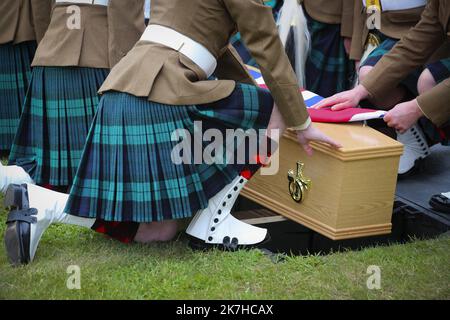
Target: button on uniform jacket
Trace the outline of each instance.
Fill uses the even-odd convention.
[[[50,19],[52,0],[0,0],[0,44],[12,42],[16,44],[23,42],[36,40],[39,42],[42,38],[48,26]]]
[[[332,24],[341,24],[341,36],[351,38],[353,31],[353,24],[354,0],[300,0],[299,2],[303,3],[305,9],[307,13],[315,20],[323,23]]]
[[[444,42],[450,40],[450,1],[446,0],[430,0],[427,5],[422,15],[420,22],[408,33],[399,42],[392,50],[389,54],[385,55],[377,64],[362,84],[369,92],[374,97],[379,97],[398,85],[405,77],[415,69],[424,64],[430,57]],[[450,120],[450,78],[448,78],[427,93],[423,94],[417,98],[420,107],[426,116],[437,126],[441,126]]]
[[[426,6],[405,10],[387,11],[381,13],[380,30],[384,35],[395,39],[399,39],[407,33],[412,28],[417,24],[425,7]],[[363,5],[361,0],[355,0],[354,13],[354,22],[351,51],[350,56],[352,59],[359,60],[363,55],[366,42],[369,32],[366,22],[368,18],[367,10]],[[391,0],[396,2],[401,1],[409,2],[407,0]]]
[[[38,48],[32,66],[73,66],[99,68],[111,68],[130,50],[139,39],[145,28],[144,15],[144,0],[110,0],[108,6],[85,4],[58,3],[54,5],[50,24],[47,31]]]
[[[262,0],[151,0],[151,24],[157,24],[171,28],[189,37],[206,47],[219,61],[215,74],[219,80],[207,80],[204,72],[187,57],[176,51],[158,44],[140,40],[126,57],[115,66],[101,88],[100,92],[111,90],[125,92],[140,97],[145,97],[154,102],[173,105],[183,105],[204,104],[220,100],[230,95],[235,87],[235,82],[253,83],[241,60],[236,53],[229,45],[230,38],[235,32],[240,31],[243,41],[260,67],[264,78],[288,126],[301,128],[308,125],[310,120],[302,97],[299,90],[295,74],[286,55],[273,18],[271,8],[264,5]]]

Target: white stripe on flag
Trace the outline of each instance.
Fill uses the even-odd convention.
[[[305,91],[307,90],[303,91],[302,92],[303,98],[305,101],[308,100],[317,96],[318,95],[310,91]]]

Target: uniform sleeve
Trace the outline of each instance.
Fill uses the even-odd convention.
[[[257,85],[256,83],[247,70],[244,66],[244,62],[242,60],[234,47],[230,43],[225,51],[218,59],[217,63],[217,67],[214,73],[218,79],[222,79],[233,80],[242,83]]]
[[[378,97],[388,92],[391,88],[395,87],[415,69],[420,66],[425,64],[431,56],[443,43],[445,39],[445,34],[443,28],[439,22],[438,15],[439,0],[430,0],[422,15],[420,22],[403,37],[392,50],[379,61],[370,73],[367,78],[362,81],[362,85],[367,89],[372,97]]]
[[[222,1],[241,34],[243,41],[260,68],[265,81],[288,127],[295,127],[298,129],[306,129],[310,122],[310,119],[303,99],[300,93],[296,76],[286,54],[277,30],[272,14],[271,8],[264,5],[262,0],[222,0]]]
[[[429,91],[419,96],[417,99],[419,106],[426,117],[432,121],[436,126],[440,127],[445,124],[450,120],[450,78],[448,78]]]
[[[364,31],[366,27],[365,23],[366,15],[364,8],[362,4],[361,0],[355,0],[353,11],[353,23],[352,38],[352,42],[350,54],[350,59],[355,60],[359,60],[362,58],[364,49],[363,42],[364,42],[363,37]]]
[[[133,47],[137,42],[145,29],[144,8],[144,4],[145,0],[129,0],[125,1],[121,0],[110,0],[108,7],[108,30],[109,62],[111,68],[121,60]]]
[[[353,23],[354,9],[355,1],[358,1],[356,0],[341,0],[343,1],[342,6],[342,10],[341,31],[341,36],[344,37],[348,38],[352,38],[353,32]]]

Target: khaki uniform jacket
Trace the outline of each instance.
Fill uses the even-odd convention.
[[[12,42],[15,44],[35,40],[39,42],[42,39],[50,21],[51,8],[53,0],[0,0],[0,44],[3,44]]]
[[[423,13],[420,21],[408,34],[404,36],[392,50],[379,61],[362,84],[369,92],[372,97],[379,97],[398,85],[410,73],[415,69],[425,63],[430,57],[444,42],[450,38],[450,1],[446,0],[430,0],[427,5]],[[425,115],[437,126],[441,126],[447,122],[450,118],[450,77],[428,92],[422,95],[417,98],[420,107]]]
[[[284,51],[273,17],[271,8],[264,5],[262,0],[152,0],[150,24],[156,24],[169,27],[200,43],[212,53],[218,61],[216,75],[220,80],[207,80],[204,72],[188,58],[175,50],[151,42],[141,41],[113,69],[101,88],[100,92],[111,90],[125,92],[140,97],[147,97],[151,101],[164,104],[179,105],[205,104],[220,100],[229,96],[235,88],[235,82],[254,83],[238,55],[229,45],[230,38],[235,32],[240,31],[243,41],[260,67],[264,78],[288,126],[303,128],[309,124],[310,120],[302,96],[299,92],[296,76]]]
[[[307,14],[315,20],[323,23],[332,24],[341,24],[341,36],[351,38],[353,31],[353,20],[354,4],[354,0],[300,0],[301,3],[302,1]]]
[[[401,39],[412,28],[419,22],[422,13],[425,7],[412,8],[414,9],[391,11],[386,11],[381,13],[380,32],[389,37],[396,39]],[[355,0],[354,11],[354,21],[352,41],[352,45],[350,54],[350,58],[356,60],[360,60],[363,55],[369,32],[366,22],[367,22],[368,16],[366,9],[363,5],[361,0]],[[407,0],[399,0],[402,1],[409,1]]]
[[[139,39],[145,28],[144,15],[144,0],[110,0],[108,6],[85,4],[58,3],[54,6],[49,27],[37,50],[32,66],[72,66],[98,68],[110,68],[123,58]]]

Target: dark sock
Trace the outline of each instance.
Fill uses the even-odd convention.
[[[105,221],[98,218],[92,227],[92,230],[106,235],[123,243],[129,243],[133,242],[136,235],[139,227],[139,223],[135,222],[115,222]]]

